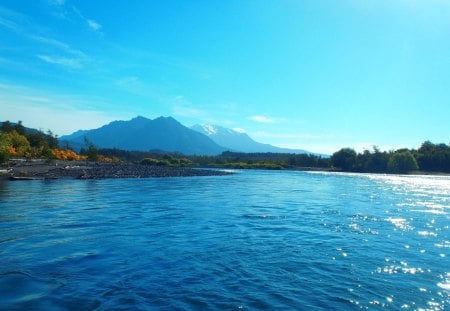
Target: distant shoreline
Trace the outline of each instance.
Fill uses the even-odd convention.
[[[345,173],[354,174],[368,174],[370,173],[345,171],[329,168],[301,167],[281,168],[247,168],[228,166],[230,165],[218,166],[186,167],[178,167],[151,165],[146,165],[131,163],[108,163],[89,161],[78,161],[56,160],[50,162],[45,160],[33,160],[31,161],[18,161],[7,167],[0,168],[0,180],[28,180],[71,179],[101,179],[124,178],[153,178],[176,177],[211,176],[220,176],[234,174],[225,169],[262,170],[275,170],[313,172]],[[434,172],[412,171],[403,175],[440,176],[450,176],[450,174],[442,172]],[[370,174],[393,175],[399,174],[377,173],[371,173]]]
[[[0,178],[14,180],[42,180],[68,178],[73,179],[98,179],[121,178],[152,178],[175,177],[212,176],[230,175],[232,173],[219,170],[201,169],[186,167],[170,167],[129,163],[108,163],[81,161],[55,161],[51,162],[43,161],[37,161],[29,162],[25,161],[21,163],[18,163],[0,171]]]
[[[287,169],[285,170],[303,171],[324,172],[334,173],[363,174],[389,175],[408,175],[415,176],[413,175],[428,176],[450,176],[450,173],[438,172],[412,171],[407,173],[393,173],[371,172],[361,172],[347,171],[325,168],[296,168],[294,169]]]

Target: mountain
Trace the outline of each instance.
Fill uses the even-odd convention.
[[[60,140],[75,145],[84,144],[85,137],[99,148],[116,148],[125,150],[142,151],[159,150],[169,152],[179,152],[188,155],[218,155],[226,149],[218,145],[205,135],[184,126],[171,117],[160,117],[153,120],[139,116],[129,121],[114,121],[97,129],[82,131],[78,131],[70,135],[60,137]]]
[[[87,130],[79,130],[69,135],[61,136],[65,138],[63,139],[67,141],[72,141],[80,137],[84,138],[84,135],[89,131]]]
[[[215,125],[205,124],[207,125],[195,125],[190,128],[195,130],[209,137],[217,144],[226,148],[231,151],[246,152],[261,152],[284,153],[312,153],[304,150],[282,148],[266,144],[260,143],[255,141],[246,134]]]

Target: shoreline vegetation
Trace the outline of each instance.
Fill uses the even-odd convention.
[[[322,171],[364,173],[421,174],[436,174],[441,175],[450,174],[450,145],[425,142],[417,149],[400,149],[393,151],[381,151],[375,146],[372,151],[366,150],[360,154],[350,148],[343,148],[328,157],[310,154],[258,153],[225,152],[216,156],[186,156],[182,154],[157,151],[144,152],[113,149],[99,149],[85,137],[85,146],[78,154],[68,146],[60,148],[57,136],[50,131],[45,132],[25,128],[20,120],[16,125],[6,121],[0,125],[0,167],[0,177],[16,179],[39,179],[72,178],[86,179],[99,178],[131,178],[222,175],[231,173],[219,169],[260,169],[283,170]]]

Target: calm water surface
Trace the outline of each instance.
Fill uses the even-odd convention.
[[[39,309],[43,310],[176,309],[249,309],[296,309],[313,310],[342,309],[450,310],[450,177],[363,175],[291,172],[240,171],[233,176],[158,179],[74,180],[12,182],[0,182],[0,309],[11,310]]]

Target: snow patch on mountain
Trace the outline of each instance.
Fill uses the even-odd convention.
[[[201,125],[195,125],[190,128],[210,137],[215,143],[226,148],[230,151],[249,152],[258,152],[291,153],[310,153],[307,151],[282,148],[277,147],[267,144],[260,143],[255,141],[251,138],[240,128],[236,130],[209,124],[205,124]]]
[[[203,133],[209,136],[217,134],[218,128],[213,125],[208,124],[204,124],[199,126],[203,129]]]

